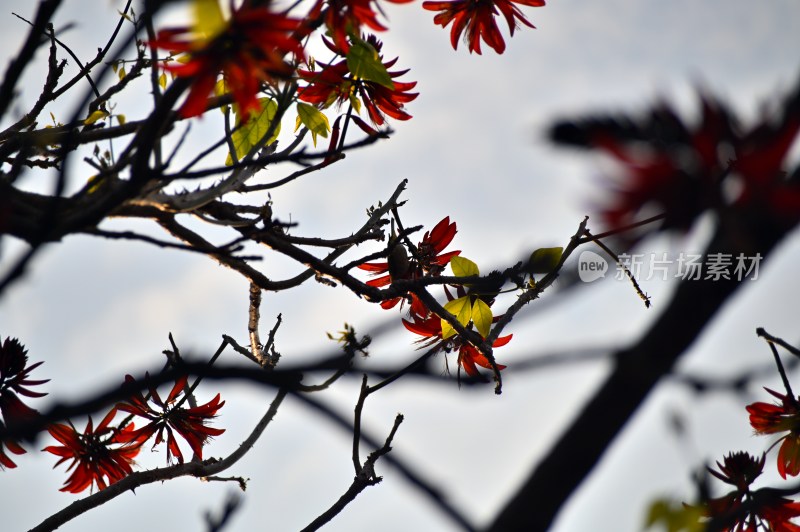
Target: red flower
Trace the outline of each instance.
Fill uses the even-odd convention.
[[[716,462],[720,471],[718,472],[708,468],[708,471],[717,478],[726,483],[734,486],[741,492],[746,492],[754,480],[762,473],[765,460],[765,454],[758,460],[751,456],[745,452],[738,452],[736,453],[731,453],[725,457],[722,464]]]
[[[387,286],[392,282],[392,278],[415,279],[428,275],[439,276],[452,258],[460,254],[460,250],[441,253],[451,243],[457,231],[456,222],[450,222],[449,216],[441,220],[430,232],[426,232],[418,244],[414,258],[410,259],[405,255],[408,265],[395,270],[395,275],[390,274],[390,267],[388,262],[361,263],[358,268],[369,272],[378,277],[367,282],[368,286],[379,287]],[[394,307],[402,298],[395,298],[381,303],[382,307],[386,309]],[[398,243],[397,248],[404,250]]]
[[[779,405],[761,402],[756,402],[746,407],[750,415],[750,422],[756,433],[761,435],[788,432],[777,441],[783,440],[778,455],[777,463],[779,474],[785,479],[787,475],[792,476],[800,475],[800,405],[790,397],[765,388],[770,393],[781,401]]]
[[[30,373],[44,362],[39,362],[28,366],[27,352],[17,339],[7,338],[0,345],[0,411],[3,419],[0,423],[0,427],[11,427],[29,420],[39,415],[37,411],[21,401],[18,395],[34,398],[44,397],[46,393],[32,391],[28,387],[46,383],[50,380],[30,380]],[[25,453],[24,449],[15,441],[7,439],[0,442],[0,468],[7,467],[12,468],[17,466],[3,451],[2,446],[7,447],[9,451],[17,455]]]
[[[164,68],[180,77],[191,77],[193,81],[189,94],[181,108],[182,116],[189,117],[201,114],[206,110],[208,96],[214,89],[218,76],[221,71],[227,87],[231,92],[243,116],[251,111],[259,109],[256,95],[261,90],[261,84],[277,77],[290,77],[294,68],[283,60],[287,54],[293,53],[299,57],[303,56],[303,49],[297,37],[292,34],[300,28],[301,21],[279,13],[274,13],[265,7],[253,7],[246,1],[240,8],[231,8],[231,18],[210,37],[197,28],[180,27],[161,30],[155,40],[148,42],[151,47],[165,49],[172,53],[185,52],[189,54],[189,60],[184,64],[167,64]]]
[[[800,515],[800,503],[793,502],[778,495],[771,489],[750,490],[750,485],[761,474],[766,456],[757,459],[744,452],[730,454],[724,458],[724,464],[717,463],[720,473],[709,468],[709,472],[727,484],[733,485],[737,489],[722,497],[706,501],[703,510],[704,515],[715,520],[720,530],[732,532],[755,532],[762,529],[777,532],[800,532],[800,526],[794,524],[789,521]]]
[[[423,1],[423,9],[440,12],[434,17],[434,23],[440,25],[444,28],[452,22],[451,35],[451,45],[457,50],[458,41],[463,33],[470,52],[481,54],[480,40],[482,39],[500,55],[505,51],[505,43],[495,20],[499,10],[505,18],[512,37],[519,21],[530,28],[535,28],[524,16],[515,4],[536,7],[545,6],[545,0],[454,0],[452,1]]]
[[[155,387],[150,387],[150,395],[147,400],[138,392],[126,403],[117,404],[118,409],[149,420],[149,423],[128,434],[129,440],[143,442],[155,434],[154,447],[164,441],[164,432],[166,432],[167,450],[167,461],[171,462],[173,455],[180,464],[185,460],[173,432],[176,432],[188,443],[197,458],[202,459],[202,447],[213,437],[221,434],[226,430],[213,428],[205,425],[216,416],[218,411],[224,404],[218,393],[209,403],[190,408],[181,407],[187,396],[182,397],[189,377],[183,376],[176,381],[166,399],[162,400]],[[126,382],[134,381],[133,377],[126,375]],[[148,401],[152,402],[157,408],[150,407]]]
[[[457,360],[459,368],[463,368],[469,377],[479,377],[480,373],[476,366],[492,369],[491,363],[479,350],[456,335],[446,340],[442,340],[442,334],[441,319],[435,314],[430,312],[420,303],[421,308],[412,306],[410,314],[411,320],[402,319],[403,325],[410,331],[423,337],[419,341],[423,347],[429,347],[439,343],[441,348],[447,352],[458,349],[458,356]],[[491,347],[500,347],[507,344],[511,339],[513,334],[498,338]],[[496,364],[499,370],[505,369],[506,365]]]
[[[393,89],[373,81],[356,78],[351,72],[345,59],[333,64],[315,63],[322,69],[317,71],[298,69],[299,77],[309,84],[298,90],[299,99],[324,108],[336,103],[338,106],[357,97],[363,103],[373,124],[380,126],[385,123],[385,115],[398,120],[407,120],[412,117],[404,109],[404,104],[413,101],[419,93],[408,93],[416,86],[416,82],[401,82],[393,80],[408,72],[408,70],[388,72],[393,81]],[[379,53],[383,44],[370,34],[365,41]],[[335,53],[346,56],[345,51],[324,39],[325,44]],[[376,132],[360,120],[355,121],[368,135]],[[383,63],[387,70],[395,65],[398,58]]]
[[[362,24],[375,31],[385,31],[386,27],[377,21],[377,14],[375,10],[382,11],[375,0],[317,0],[306,18],[313,20],[321,16],[332,36],[335,44],[346,53],[350,49],[347,40],[348,35],[358,36],[361,32]],[[414,0],[387,0],[393,3],[407,3]],[[375,8],[371,7],[374,2]]]
[[[130,435],[135,429],[132,424],[121,429],[113,428],[109,426],[118,411],[114,407],[94,430],[91,416],[83,433],[79,433],[72,425],[54,424],[48,428],[49,433],[63,445],[57,446],[48,446],[43,450],[61,457],[54,467],[68,460],[73,460],[67,470],[75,469],[59,491],[75,493],[79,493],[96,484],[98,489],[101,490],[132,473],[133,460],[140,450],[141,442],[130,439]]]
[[[465,372],[471,377],[478,377],[480,374],[476,366],[477,365],[487,369],[492,369],[490,362],[479,350],[470,344],[463,342],[459,348],[458,361],[459,366],[464,368]],[[492,347],[500,347],[507,344],[511,339],[513,334],[498,338],[492,345]],[[498,370],[502,370],[507,367],[501,364],[497,364]]]
[[[25,454],[26,451],[15,441],[10,439],[0,439],[0,469],[7,468],[16,468],[17,466],[8,456],[5,452],[4,447],[12,453],[18,455]],[[0,420],[0,431],[6,430],[5,424]]]

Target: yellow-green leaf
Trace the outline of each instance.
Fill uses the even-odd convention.
[[[350,94],[349,99],[350,102],[353,108],[357,114],[360,114],[361,108],[361,100],[358,99],[354,94]]]
[[[470,296],[465,296],[449,302],[444,307],[447,311],[456,316],[457,321],[466,327],[472,318],[472,307],[470,303]],[[455,330],[446,320],[442,319],[441,321],[442,329],[442,338],[446,339],[456,334]]]
[[[249,120],[236,129],[232,134],[232,140],[235,150],[236,156],[236,160],[239,160],[247,154],[267,133],[276,115],[278,108],[277,102],[268,98],[263,98],[259,100],[260,111],[250,114]],[[277,138],[280,131],[280,123],[278,123],[271,137],[267,140],[265,145],[269,145]],[[226,161],[226,165],[233,165],[233,156],[229,154]],[[238,115],[239,111],[238,106],[234,105],[234,112]]]
[[[391,77],[386,68],[381,61],[378,53],[372,45],[360,39],[356,39],[347,54],[346,59],[347,65],[350,71],[354,76],[363,80],[374,82],[392,90],[394,89],[394,84]]]
[[[327,117],[313,106],[302,102],[298,102],[297,107],[298,118],[312,134],[312,140],[316,148],[317,135],[327,138],[330,129],[330,125]]]
[[[489,335],[493,319],[493,315],[490,308],[484,301],[477,297],[472,307],[471,316],[473,324],[484,339]]]
[[[686,505],[666,499],[659,499],[650,504],[646,521],[645,526],[651,528],[655,525],[661,524],[661,530],[666,530],[666,532],[701,532],[706,529],[706,523],[703,519],[703,512],[701,507]]]
[[[121,67],[120,67],[117,73],[118,77],[120,81],[123,80],[126,75],[126,72],[124,66],[123,66]]]
[[[221,97],[228,93],[227,88],[224,78],[220,78],[216,83],[214,89],[214,93],[216,97]],[[224,115],[229,111],[229,105],[224,105],[219,108],[220,112]]]
[[[454,275],[460,277],[479,275],[479,270],[477,265],[472,261],[460,256],[455,256],[451,258],[450,265]]]
[[[116,117],[119,125],[124,125],[126,122],[126,116],[123,114],[117,114]]]
[[[552,271],[557,267],[563,253],[563,247],[554,247],[552,248],[540,248],[536,250],[531,254],[529,262],[529,271],[532,273],[546,274]]]
[[[214,88],[214,92],[215,96],[220,97],[224,95],[228,92],[224,78],[220,78],[216,83]]]
[[[96,110],[89,115],[84,121],[84,125],[91,125],[100,120],[110,115],[108,112],[101,110]]]
[[[219,4],[218,0],[193,0],[193,6],[195,23],[193,29],[199,35],[207,39],[211,39],[221,32],[225,27],[226,23]]]
[[[166,89],[167,81],[166,73],[162,72],[159,77],[158,79],[158,83],[161,89],[164,90]]]

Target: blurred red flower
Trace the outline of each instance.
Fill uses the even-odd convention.
[[[470,52],[481,54],[481,39],[499,54],[503,53],[505,49],[505,43],[495,20],[499,10],[505,18],[512,37],[519,22],[531,28],[536,27],[528,21],[515,4],[536,7],[545,6],[545,0],[447,0],[443,1],[423,1],[423,9],[440,12],[434,17],[434,23],[440,25],[444,28],[452,22],[451,35],[451,44],[453,48],[457,49],[459,39],[463,33]]]
[[[218,411],[225,403],[218,393],[210,402],[191,408],[181,406],[187,398],[184,394],[188,378],[184,376],[176,380],[166,399],[162,400],[155,387],[150,387],[147,400],[141,393],[135,394],[129,401],[116,405],[119,410],[147,419],[148,423],[137,430],[127,433],[128,440],[143,443],[155,434],[154,447],[164,441],[164,435],[166,431],[167,453],[167,462],[171,462],[173,455],[180,464],[184,462],[183,455],[174,434],[175,431],[188,443],[196,457],[202,460],[203,446],[214,436],[221,435],[225,430],[210,427],[206,424],[216,417]],[[126,383],[134,380],[132,376],[126,375]],[[150,406],[151,401],[155,407]]]
[[[640,119],[623,116],[594,117],[582,120],[561,122],[552,127],[551,136],[556,143],[598,150],[616,160],[624,170],[623,177],[609,204],[600,212],[610,230],[634,223],[646,215],[664,214],[660,229],[687,230],[701,214],[711,211],[747,219],[751,226],[774,224],[790,228],[800,220],[800,166],[788,177],[784,169],[786,158],[800,131],[800,83],[772,114],[748,130],[742,128],[739,121],[722,103],[707,95],[701,96],[701,117],[695,124],[685,123],[667,104],[661,104]]]
[[[280,13],[273,13],[266,7],[254,7],[247,1],[238,8],[231,8],[231,16],[228,21],[220,23],[211,36],[199,28],[206,21],[198,21],[197,27],[176,27],[159,31],[155,39],[148,43],[151,47],[164,49],[172,53],[188,53],[188,60],[184,63],[168,63],[164,68],[177,76],[192,78],[192,85],[188,95],[180,110],[182,116],[190,117],[202,114],[206,109],[208,96],[214,89],[220,71],[243,116],[259,109],[257,98],[262,82],[269,81],[277,77],[290,77],[295,69],[283,58],[292,52],[300,58],[304,55],[301,43],[293,33],[300,29],[301,21]],[[221,14],[215,12],[216,18],[221,18]]]
[[[63,445],[48,446],[43,450],[61,457],[54,468],[68,460],[73,460],[67,470],[74,470],[60,490],[64,492],[79,493],[95,484],[101,490],[132,473],[133,460],[140,451],[141,443],[129,437],[135,428],[132,424],[120,429],[108,426],[118,412],[115,407],[103,419],[95,430],[90,416],[83,433],[79,433],[72,425],[52,424],[47,431]]]

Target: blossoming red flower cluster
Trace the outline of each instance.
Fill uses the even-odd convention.
[[[440,25],[444,28],[452,22],[451,35],[451,46],[457,50],[458,41],[462,34],[470,52],[481,54],[481,39],[499,54],[505,52],[505,43],[500,32],[495,19],[499,10],[505,18],[512,37],[519,22],[533,29],[535,27],[528,21],[515,4],[533,7],[540,7],[545,5],[545,0],[446,0],[442,1],[423,1],[423,9],[440,12],[434,17],[434,23]]]
[[[362,264],[357,267],[370,273],[376,278],[366,281],[369,286],[384,287],[397,280],[414,280],[429,276],[440,276],[446,267],[454,257],[460,256],[461,250],[445,252],[445,248],[451,243],[457,232],[457,224],[446,217],[435,225],[433,229],[424,233],[422,240],[412,249],[410,258],[403,243],[393,235],[389,245],[389,260],[385,262],[371,262]],[[409,331],[423,337],[418,341],[424,347],[435,347],[446,352],[456,351],[459,370],[463,368],[469,377],[481,377],[477,366],[493,370],[492,364],[481,351],[458,334],[445,337],[443,333],[442,318],[430,310],[413,292],[408,295],[385,300],[380,305],[385,309],[391,309],[402,301],[409,300],[408,319],[402,317],[402,323]],[[471,301],[481,296],[468,294],[462,286],[455,286],[458,297]],[[507,344],[511,340],[512,334],[493,341],[492,347],[499,347]],[[445,286],[445,292],[449,302],[455,299]],[[498,370],[506,369],[503,364],[495,364]],[[483,298],[488,300],[487,307],[493,302],[493,298]]]
[[[352,72],[346,59],[330,64],[316,62],[315,64],[320,70],[297,69],[298,76],[308,84],[298,90],[299,99],[316,105],[321,108],[326,108],[335,103],[339,105],[357,98],[366,107],[368,115],[373,124],[381,127],[385,122],[385,115],[398,120],[407,120],[412,117],[404,109],[404,104],[413,101],[419,94],[408,92],[416,86],[416,82],[400,82],[394,80],[409,71],[406,70],[392,72],[388,70],[396,64],[397,58],[384,63],[380,55],[380,59],[392,81],[391,87],[368,79],[361,79]],[[383,44],[370,34],[364,42],[379,54]],[[344,57],[346,50],[324,38],[325,45],[333,52]],[[357,125],[369,135],[376,132],[355,116]]]
[[[153,448],[165,442],[167,448],[166,461],[171,464],[174,457],[179,464],[184,462],[183,454],[174,433],[181,436],[189,445],[198,460],[202,460],[203,447],[212,437],[222,434],[225,430],[207,426],[224,404],[219,394],[206,404],[188,408],[183,405],[188,398],[188,380],[185,375],[176,380],[167,397],[163,400],[154,386],[150,386],[147,398],[137,391],[129,400],[120,403],[111,409],[95,429],[91,417],[82,433],[71,424],[54,424],[47,430],[61,445],[47,447],[43,450],[61,457],[56,466],[68,460],[72,461],[68,470],[73,470],[61,491],[77,493],[96,485],[98,489],[103,489],[132,473],[135,458],[145,443],[155,436]],[[131,415],[115,426],[111,424],[119,412],[126,412]],[[147,422],[137,429],[130,417],[139,417]],[[134,378],[127,374],[125,381],[130,384],[134,382]]]
[[[735,490],[721,497],[708,500],[702,509],[705,516],[718,520],[722,531],[739,532],[764,530],[786,532],[800,532],[800,526],[794,524],[789,521],[800,515],[800,503],[791,501],[774,492],[761,490],[751,491],[751,484],[762,473],[765,462],[765,455],[758,459],[744,452],[732,453],[725,457],[722,464],[717,461],[718,472],[709,467],[708,471],[717,478],[726,483],[735,487]]]
[[[190,394],[187,376],[181,376],[176,381],[164,401],[154,386],[150,387],[147,397],[137,392],[131,398],[112,407],[96,427],[90,415],[82,432],[71,423],[51,423],[46,430],[59,444],[47,446],[42,450],[60,457],[54,467],[69,461],[68,469],[71,473],[60,491],[78,493],[95,486],[101,490],[132,473],[135,459],[145,442],[155,436],[154,447],[166,441],[168,464],[175,458],[180,464],[185,460],[174,433],[181,436],[189,445],[197,459],[202,460],[204,447],[212,437],[222,434],[225,430],[208,426],[224,404],[218,393],[210,402],[194,407],[183,406]],[[40,416],[39,412],[23,403],[17,395],[33,398],[44,397],[46,393],[33,391],[28,387],[44,384],[50,380],[32,380],[29,374],[43,362],[28,365],[27,351],[17,339],[6,338],[0,345],[0,412],[4,418],[0,422],[0,429],[15,428],[35,420]],[[17,467],[5,451],[20,455],[26,452],[16,440],[5,439],[0,441],[0,469]],[[143,418],[147,423],[138,429],[132,421],[133,416]],[[114,423],[120,411],[131,415],[119,423]],[[134,379],[126,375],[126,383],[133,383]]]
[[[381,9],[377,0],[316,0],[307,12],[297,18],[277,9],[271,2],[244,2],[238,7],[230,4],[230,16],[225,20],[219,7],[214,1],[197,8],[197,20],[194,26],[181,26],[163,29],[148,43],[150,47],[182,55],[180,62],[164,61],[164,68],[175,76],[190,79],[189,93],[180,109],[181,116],[189,118],[204,113],[208,106],[207,98],[214,91],[220,74],[243,116],[259,109],[257,96],[269,82],[298,76],[309,83],[301,95],[302,100],[328,105],[331,94],[336,99],[347,99],[352,91],[358,92],[374,124],[382,125],[382,112],[401,121],[411,117],[401,107],[417,96],[408,92],[415,83],[396,83],[395,87],[382,87],[365,79],[359,81],[349,73],[346,62],[322,64],[322,71],[312,75],[296,66],[306,58],[304,40],[322,24],[333,41],[327,45],[340,56],[348,56],[353,42],[361,39],[362,30],[384,31],[388,28],[377,19]],[[505,18],[512,36],[519,23],[534,28],[516,5],[536,7],[545,5],[544,0],[457,0],[423,2],[424,9],[439,11],[433,22],[444,27],[452,23],[451,44],[455,50],[463,32],[470,52],[481,53],[480,41],[484,41],[500,55],[505,51],[505,44],[495,19],[500,13]],[[392,3],[403,4],[412,0],[386,0]],[[397,59],[385,64],[389,69]],[[392,73],[395,78],[405,72]]]
[[[721,463],[717,461],[717,469],[707,468],[711,475],[735,489],[720,497],[707,499],[697,506],[685,505],[687,509],[697,510],[697,515],[705,517],[714,529],[732,532],[760,531],[800,532],[800,526],[790,521],[800,516],[800,502],[792,501],[786,497],[791,491],[782,492],[772,488],[753,489],[753,483],[762,473],[767,459],[766,452],[759,459],[743,451],[726,455]],[[780,435],[767,452],[780,445],[777,455],[777,470],[782,478],[800,476],[800,398],[794,398],[790,392],[784,394],[765,388],[767,392],[777,399],[778,403],[755,402],[746,407],[751,425],[757,435]],[[786,375],[784,370],[776,351],[776,360],[781,374]],[[784,377],[784,383],[789,391],[789,382]]]

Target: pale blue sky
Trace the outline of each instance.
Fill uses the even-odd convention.
[[[693,86],[704,85],[752,118],[777,89],[787,89],[800,73],[800,8],[794,0],[746,1],[553,0],[545,8],[522,8],[538,30],[520,29],[501,57],[488,50],[480,57],[449,48],[449,31],[433,25],[432,15],[418,3],[386,6],[391,31],[381,35],[386,57],[400,56],[397,67],[412,69],[402,80],[418,80],[419,98],[408,106],[412,121],[393,124],[397,132],[392,140],[352,154],[328,170],[311,174],[273,193],[276,214],[299,222],[298,235],[346,236],[364,221],[364,208],[388,197],[402,179],[410,179],[403,214],[408,225],[432,225],[448,214],[460,227],[453,247],[486,268],[516,260],[535,247],[563,245],[601,197],[600,161],[547,145],[543,131],[553,119],[592,111],[641,110],[662,97],[690,115],[696,104]],[[487,522],[518,486],[605,372],[603,362],[514,375],[514,361],[536,353],[609,345],[634,338],[667,301],[670,285],[659,282],[644,283],[655,305],[646,312],[627,284],[608,281],[511,325],[514,340],[496,354],[508,367],[503,394],[404,380],[369,398],[364,415],[373,435],[384,436],[397,412],[405,415],[392,452],[413,463],[479,526]],[[185,351],[210,352],[223,334],[246,336],[247,284],[211,262],[173,251],[72,237],[42,253],[28,278],[0,299],[0,334],[20,337],[34,361],[46,360],[35,376],[54,379],[45,387],[55,397],[81,398],[101,383],[158,365],[170,331]],[[640,531],[646,502],[658,496],[690,497],[689,468],[738,448],[761,452],[770,442],[752,437],[743,406],[747,399],[725,396],[696,399],[675,385],[662,385],[559,518],[555,531]],[[341,496],[351,480],[350,437],[289,399],[252,453],[229,473],[251,478],[242,509],[229,530],[297,530]],[[758,325],[793,341],[800,285],[795,274],[800,243],[796,234],[740,295],[694,348],[684,367],[699,371],[730,372],[770,358],[753,332]],[[400,327],[399,316],[368,305],[347,292],[309,283],[296,292],[264,296],[263,317],[285,313],[277,344],[286,361],[307,359],[331,348],[323,333],[338,330],[345,320],[363,331],[392,319],[397,330],[376,342],[371,354],[376,363],[402,362],[414,358],[412,336]],[[61,528],[66,531],[200,530],[203,511],[220,509],[228,486],[181,479],[125,495]],[[378,464],[383,483],[364,492],[327,530],[364,530],[380,524],[382,530],[450,530],[452,526],[391,468]],[[0,473],[1,512],[7,530],[25,530],[75,499],[57,491],[66,477],[63,468],[52,472],[53,457],[33,451],[17,460],[19,469]],[[226,403],[218,423],[229,431],[208,447],[208,455],[221,456],[235,448],[272,399],[271,393],[235,384],[222,390]],[[105,37],[95,37],[117,10],[111,1],[66,1],[58,20],[77,24],[64,38],[87,56]],[[0,18],[3,69],[25,28],[9,11],[31,14],[30,1],[5,1]],[[641,252],[696,251],[703,246],[701,236],[644,242]],[[357,394],[356,380],[346,380],[326,396],[340,412],[350,416]],[[670,436],[666,418],[672,410],[688,416],[690,448]],[[34,73],[25,80],[23,97],[30,102],[42,82]],[[286,263],[268,261],[264,268],[275,273],[297,270]],[[154,468],[164,457],[147,454],[140,462]],[[136,100],[119,103],[132,116]],[[17,247],[5,245],[2,266]]]

